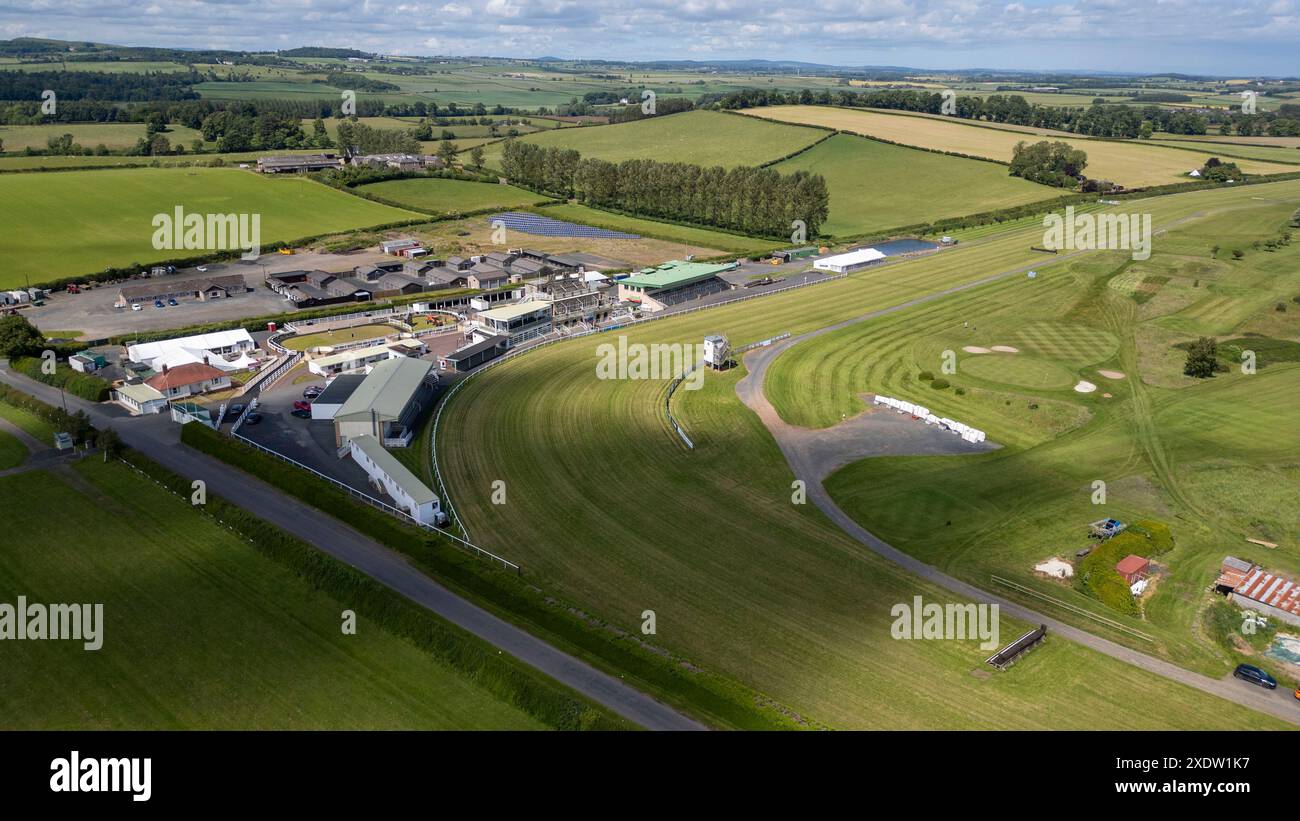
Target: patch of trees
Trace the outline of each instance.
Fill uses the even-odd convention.
[[[194,72],[179,72],[161,73],[52,71],[48,72],[0,71],[0,100],[13,101],[40,101],[46,89],[56,89],[59,102],[82,100],[121,101],[145,101],[198,99],[199,95],[191,89],[193,84],[201,81],[201,76]]]
[[[1236,162],[1225,162],[1216,157],[1210,157],[1199,171],[1202,179],[1211,182],[1241,181],[1244,176]]]
[[[1010,167],[1010,174],[1033,182],[1060,187],[1073,187],[1080,183],[1087,160],[1086,153],[1061,141],[1042,141],[1032,144],[1021,141],[1015,147]]]
[[[609,111],[610,123],[618,123],[644,119],[654,116],[664,116],[685,111],[693,110],[696,106],[691,100],[681,97],[664,97],[655,99],[655,114],[648,114],[644,112],[638,95],[632,104],[616,108]]]
[[[1228,369],[1219,361],[1217,339],[1210,337],[1201,337],[1197,340],[1189,344],[1187,348],[1187,355],[1184,366],[1184,374],[1196,378],[1210,378],[1217,372],[1223,372]]]
[[[328,58],[343,59],[352,58],[365,59],[373,57],[374,55],[354,49],[348,48],[306,47],[299,47],[278,52],[281,56],[286,57]]]
[[[254,110],[227,109],[213,114],[203,120],[201,130],[205,140],[217,143],[217,150],[222,153],[261,150],[301,148],[309,144],[298,119],[269,111],[257,114]]]
[[[336,88],[359,91],[377,92],[400,91],[400,85],[368,77],[363,74],[355,72],[331,72],[326,75],[325,83]]]
[[[402,153],[415,154],[421,153],[420,143],[416,138],[413,130],[393,129],[378,129],[350,119],[341,121],[338,125],[338,136],[337,143],[340,148],[366,154]]]
[[[566,197],[571,196],[588,205],[631,214],[708,226],[753,235],[789,237],[794,220],[804,221],[809,236],[815,236],[828,215],[828,191],[823,176],[799,172],[785,175],[769,168],[739,167],[728,169],[642,159],[615,163],[593,158],[582,159],[577,151],[508,140],[503,147],[502,170],[514,183]]]

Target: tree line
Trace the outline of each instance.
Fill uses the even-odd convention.
[[[790,237],[796,221],[803,221],[807,236],[815,236],[829,214],[829,193],[823,176],[804,172],[782,174],[770,168],[742,167],[725,168],[639,159],[616,163],[594,158],[582,158],[576,150],[542,146],[508,139],[503,146],[502,170],[511,181],[525,187],[579,200],[586,205],[637,215],[710,226],[751,235]]]

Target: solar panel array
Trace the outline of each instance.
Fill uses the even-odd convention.
[[[509,230],[515,230],[525,233],[544,236],[614,239],[639,239],[638,235],[567,222],[529,213],[513,212],[506,212],[493,215],[488,218],[489,225],[493,226],[499,221]]]

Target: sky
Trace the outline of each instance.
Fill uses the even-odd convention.
[[[1020,0],[1016,2],[981,0],[431,0],[165,0],[0,0],[0,39],[28,36],[137,45],[248,50],[284,49],[307,45],[355,48],[384,54],[660,60],[782,59],[849,66],[888,65],[938,69],[979,68],[1137,72],[1167,71],[1224,76],[1300,76],[1300,0]]]

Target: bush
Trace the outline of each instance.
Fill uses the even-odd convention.
[[[46,373],[42,367],[44,361],[39,358],[19,358],[11,361],[11,368],[34,380],[60,388],[80,398],[95,402],[107,401],[112,385],[104,379],[75,371],[65,365],[56,365],[54,373]]]
[[[942,390],[948,388],[950,385],[949,381],[943,378],[933,379],[931,383],[931,387],[938,390]]]
[[[957,395],[965,395],[967,390],[963,387],[957,387],[954,392]]]
[[[934,379],[934,376],[932,372],[927,370],[923,370],[918,375],[918,379],[925,381],[929,381]]]

